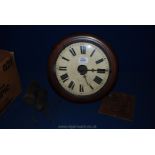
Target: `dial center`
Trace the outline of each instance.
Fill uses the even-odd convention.
[[[85,75],[87,72],[87,66],[83,65],[79,65],[77,69],[78,71],[81,75]]]

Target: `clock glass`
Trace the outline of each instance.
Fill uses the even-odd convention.
[[[82,42],[77,42],[79,43],[74,43],[68,46],[64,49],[63,49],[58,58],[56,62],[56,75],[59,82],[64,89],[72,94],[77,95],[88,95],[96,93],[98,91],[104,86],[107,81],[109,74],[109,62],[104,52],[98,47],[90,43]]]
[[[70,37],[64,40],[57,45],[54,50],[54,53],[52,52],[49,58],[49,78],[50,82],[56,89],[59,94],[70,100],[84,103],[85,102],[89,102],[94,101],[106,95],[110,90],[115,82],[117,66],[116,59],[113,53],[109,47],[98,39],[91,36],[84,35],[82,36],[76,36]]]

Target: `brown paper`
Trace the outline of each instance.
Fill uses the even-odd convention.
[[[133,120],[134,113],[135,97],[127,94],[118,92],[115,92],[113,93],[109,96],[105,97],[102,101],[102,103],[99,110],[99,113],[111,116],[116,117],[127,120]]]

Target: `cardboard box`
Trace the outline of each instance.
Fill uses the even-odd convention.
[[[14,52],[10,52],[5,50],[1,50],[0,48],[0,112],[2,112],[8,104],[14,100],[16,96],[18,96],[19,95],[21,91],[21,87],[19,75],[17,70],[14,56]]]

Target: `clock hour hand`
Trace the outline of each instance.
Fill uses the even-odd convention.
[[[99,73],[104,73],[109,70],[105,69],[87,69],[87,71],[93,71],[91,72],[97,71]]]
[[[78,71],[81,75],[85,75],[87,72],[88,71],[93,71],[91,72],[97,71],[97,73],[105,73],[105,72],[110,70],[106,69],[99,69],[101,68],[96,69],[92,68],[94,69],[88,69],[87,66],[83,65],[80,65],[80,67],[79,65],[77,69]]]
[[[86,76],[87,75],[83,75],[84,78],[88,86],[92,89],[94,89],[88,82]]]

